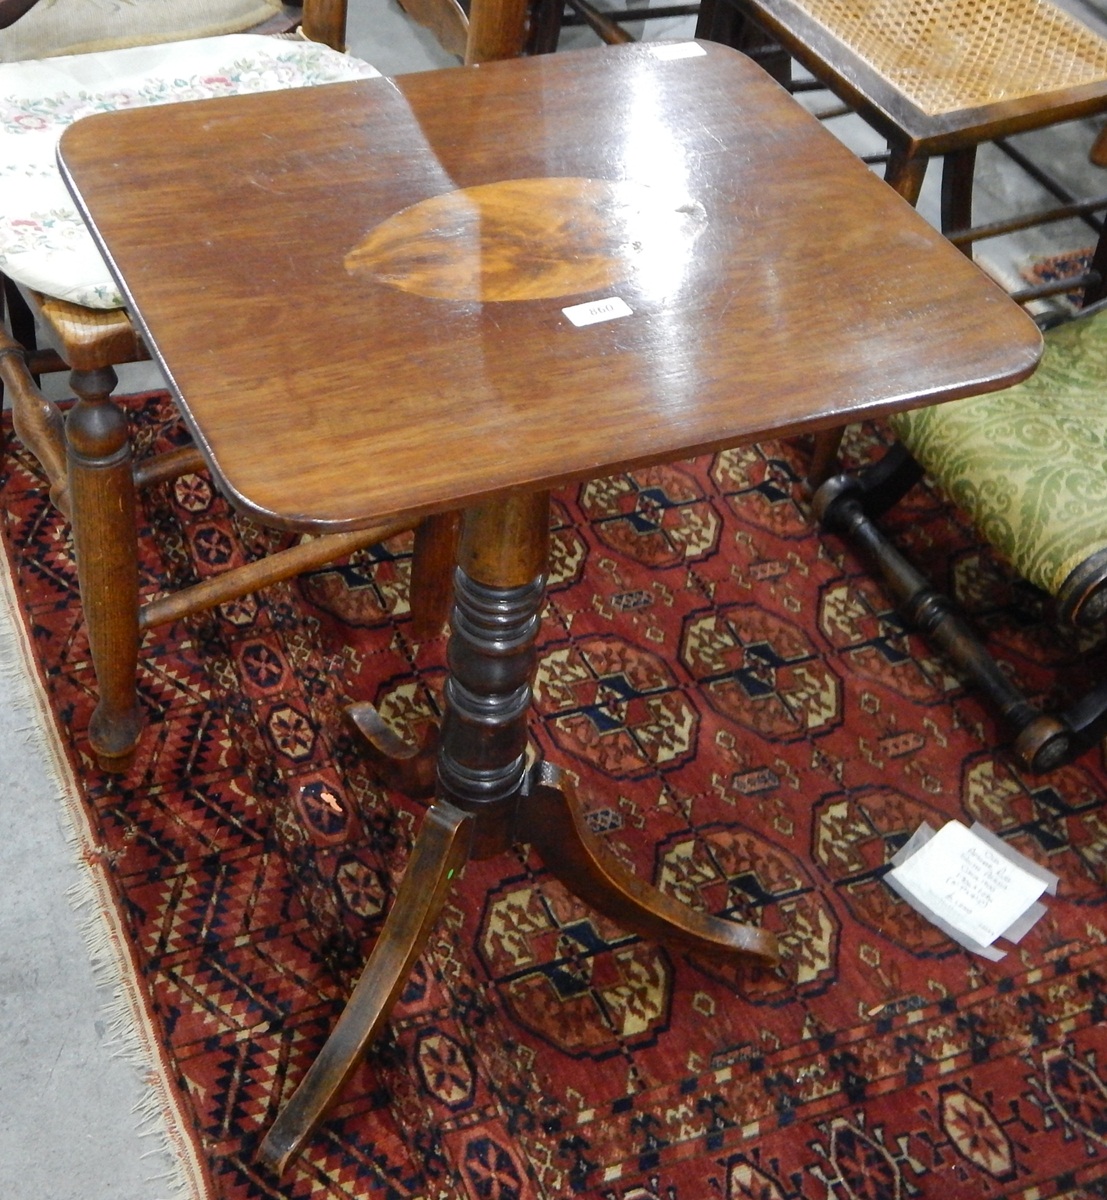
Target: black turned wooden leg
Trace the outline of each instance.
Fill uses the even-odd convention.
[[[258,1160],[280,1175],[300,1152],[344,1086],[389,1015],[433,929],[450,890],[452,879],[467,861],[472,817],[441,802],[428,811],[420,828],[413,853],[380,936],[349,1001],[321,1051],[268,1132],[258,1152]]]
[[[876,568],[903,618],[944,652],[960,676],[979,689],[1016,735],[1012,750],[1022,768],[1034,773],[1051,770],[1071,760],[1082,747],[1078,732],[1062,717],[1038,710],[999,667],[970,625],[962,618],[949,600],[931,586],[930,581],[909,562],[881,531],[872,518],[862,477],[845,475],[832,478],[816,493],[811,507],[820,524],[849,541]],[[895,492],[894,481],[886,479],[873,493],[886,503]],[[914,461],[906,456],[908,472]]]
[[[93,371],[73,371],[70,380],[79,399],[66,420],[67,459],[74,542],[80,591],[100,698],[89,725],[89,738],[102,768],[121,772],[129,766],[141,727],[141,714],[135,690],[139,638],[136,504],[127,418],[109,397],[117,379],[111,367]]]

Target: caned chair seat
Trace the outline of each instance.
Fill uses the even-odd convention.
[[[171,102],[306,86],[374,76],[379,73],[366,63],[314,42],[241,34],[0,65],[0,273],[41,294],[92,309],[117,309],[124,302],[57,169],[56,147],[63,130],[75,120],[92,113]]]
[[[1085,320],[1071,322],[1047,333],[1045,353],[1037,373],[1025,382],[1000,393],[898,414],[891,422],[898,437],[923,468],[972,519],[979,532],[1026,579],[1054,596],[1063,596],[1082,577],[1087,562],[1107,552],[1107,310]]]
[[[913,200],[909,190],[922,180],[920,169],[903,176],[905,162],[924,167],[929,157],[976,146],[1021,130],[1038,128],[1107,109],[1107,38],[1047,0],[792,0],[709,0],[701,6],[700,37],[735,38],[734,13],[760,28],[891,142],[893,183]]]
[[[864,0],[804,0],[799,7],[920,113],[917,130],[926,133],[926,120],[947,116],[950,124],[978,126],[981,108],[1030,98],[1036,105],[1041,97],[1068,89],[1101,84],[1107,79],[1107,42],[1065,11],[1042,0]]]

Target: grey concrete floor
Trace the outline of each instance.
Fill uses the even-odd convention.
[[[166,1200],[181,1193],[173,1181],[177,1161],[155,1116],[143,1111],[152,1096],[127,1030],[134,1024],[120,1008],[111,974],[93,969],[87,937],[82,932],[89,909],[74,909],[73,897],[80,898],[86,877],[75,861],[70,828],[58,795],[64,785],[52,769],[39,734],[36,697],[14,646],[9,600],[0,593],[0,923],[0,1198],[19,1200]],[[388,74],[456,65],[426,32],[412,25],[392,0],[352,0],[350,48]],[[998,153],[985,151],[979,166],[978,217],[1042,202],[1040,192]],[[1086,192],[1107,192],[1107,175],[1087,166],[1086,153],[1094,129],[1079,122],[1033,138],[1039,150]],[[996,273],[1009,278],[1024,257],[1074,249],[1092,241],[1090,230],[1070,223],[1009,240],[986,251]],[[858,149],[877,149],[876,138],[849,119],[834,122],[835,131]],[[161,383],[152,367],[123,372],[122,390],[136,390]],[[650,37],[687,35],[692,27],[654,21],[635,30]],[[930,179],[919,207],[932,220],[936,211],[937,180]],[[595,42],[587,31],[575,31],[566,41],[573,45]],[[1078,8],[1088,0],[1068,0]]]

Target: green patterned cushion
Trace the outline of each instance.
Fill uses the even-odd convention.
[[[897,435],[935,481],[971,517],[980,533],[1028,580],[1055,595],[1072,570],[1093,553],[1107,546],[1107,313],[1078,319],[1047,332],[1045,353],[1038,371],[1028,380],[1005,391],[898,414],[891,423]]]

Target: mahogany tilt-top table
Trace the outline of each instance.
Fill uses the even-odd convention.
[[[271,526],[318,532],[464,509],[434,797],[386,925],[334,1033],[268,1134],[260,1156],[279,1170],[299,1151],[387,1015],[464,861],[529,841],[566,885],[626,928],[705,951],[775,960],[775,939],[758,927],[691,910],[629,873],[596,842],[552,766],[526,767],[526,724],[545,569],[550,487],[771,436],[820,430],[891,409],[997,389],[1030,374],[1041,352],[1038,330],[1004,295],[748,60],[726,47],[692,43],[648,43],[308,89],[103,114],[75,124],[61,141],[62,166],[218,483],[239,507]],[[95,439],[86,438],[70,470],[96,471]]]

